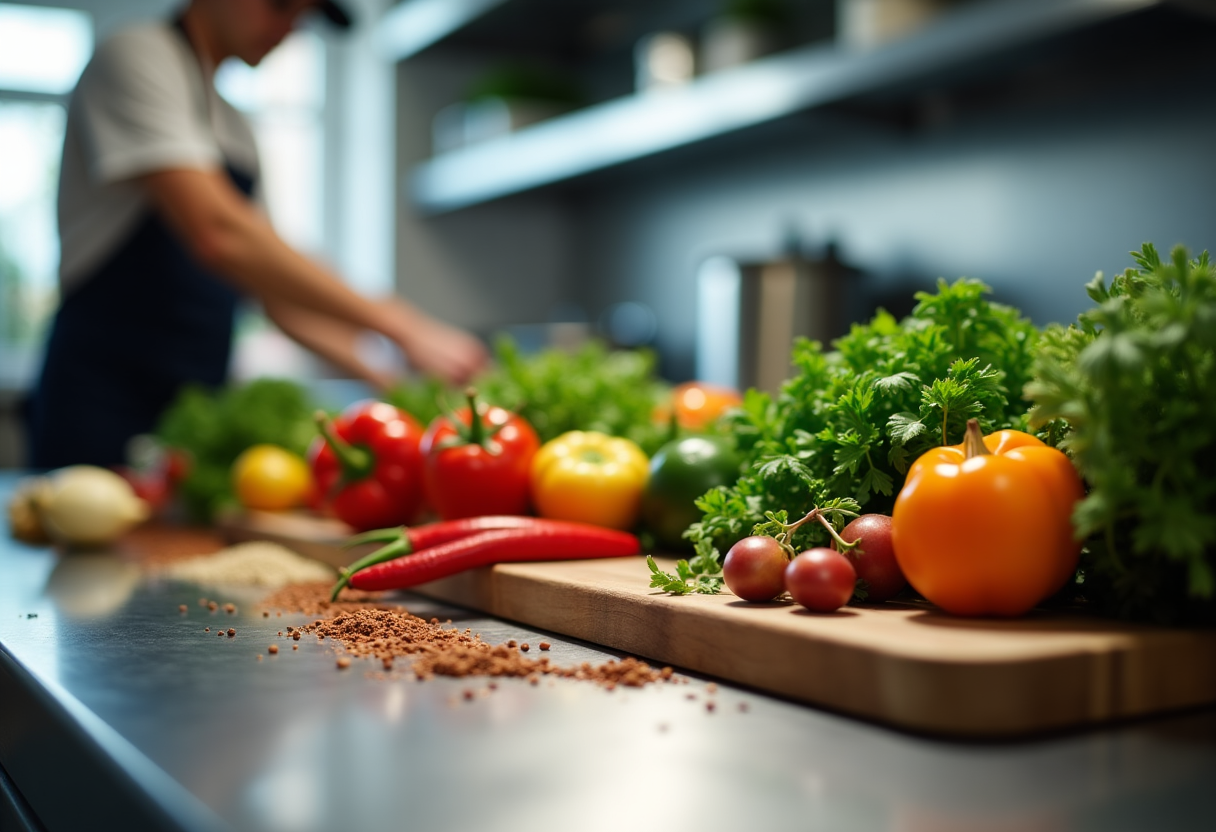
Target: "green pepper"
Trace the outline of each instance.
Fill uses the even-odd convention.
[[[721,437],[695,435],[670,441],[659,449],[651,459],[649,479],[643,496],[641,514],[644,525],[654,536],[657,544],[665,549],[686,550],[691,548],[691,543],[683,538],[683,532],[692,524],[701,520],[701,513],[695,504],[695,500],[716,486],[732,486],[739,477],[740,460],[730,440]]]

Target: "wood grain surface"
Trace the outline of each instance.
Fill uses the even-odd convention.
[[[1004,737],[1085,726],[1183,708],[1216,704],[1216,631],[1177,630],[1128,625],[1078,614],[1035,612],[1017,620],[957,619],[927,605],[891,604],[847,607],[833,614],[813,614],[790,602],[750,604],[729,595],[672,597],[650,589],[648,569],[642,558],[510,564],[475,570],[416,588],[422,594],[535,627],[814,705],[916,731],[957,736]],[[328,529],[306,523],[279,525],[270,536],[263,522],[236,521],[225,528],[232,540],[264,535],[331,563],[349,562]]]

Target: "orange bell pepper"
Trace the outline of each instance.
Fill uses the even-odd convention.
[[[915,461],[896,500],[892,516],[892,542],[898,564],[913,587],[928,600],[954,615],[1020,616],[1061,588],[1075,571],[1081,545],[1075,538],[1071,518],[1074,506],[1084,495],[1082,481],[1067,456],[1028,434],[1008,429],[983,437],[976,421],[971,419],[962,445],[931,449]]]

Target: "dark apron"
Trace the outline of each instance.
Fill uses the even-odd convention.
[[[126,445],[133,436],[152,431],[165,408],[188,382],[214,387],[224,383],[228,369],[238,294],[226,281],[202,268],[156,213],[151,211],[121,247],[76,290],[64,298],[52,325],[41,375],[28,406],[29,467],[44,470],[70,464],[116,465],[126,461]],[[252,193],[253,178],[227,166],[230,179],[246,196]]]

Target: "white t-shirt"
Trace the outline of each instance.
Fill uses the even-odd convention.
[[[166,21],[138,26],[118,33],[101,44],[83,72],[69,103],[58,197],[58,220],[61,245],[60,286],[63,296],[82,283],[131,236],[150,209],[148,199],[131,178],[160,170],[179,168],[222,170],[227,163],[256,179],[259,166],[253,133],[244,117],[218,95],[182,33]]]

